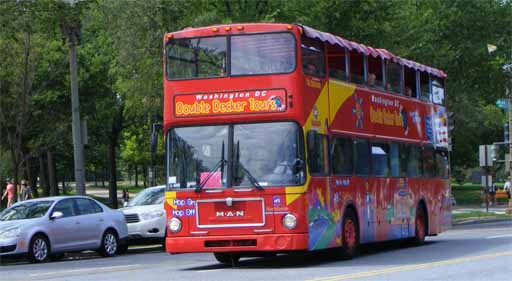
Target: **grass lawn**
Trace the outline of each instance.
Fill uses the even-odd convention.
[[[504,214],[497,214],[492,212],[476,211],[470,211],[472,212],[453,214],[452,217],[454,221],[459,221],[477,219],[482,219],[487,218],[485,219],[500,218],[512,218],[511,216]]]
[[[483,203],[482,194],[482,187],[478,184],[474,184],[468,183],[460,185],[453,183],[452,186],[452,193],[456,200],[457,205],[478,205]],[[507,204],[508,200],[506,199],[500,199],[496,201],[499,204]],[[502,188],[503,184],[497,183],[498,188]]]

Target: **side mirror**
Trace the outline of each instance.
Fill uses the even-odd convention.
[[[56,211],[52,213],[50,217],[51,220],[53,220],[61,218],[64,216],[62,212],[58,211]]]
[[[301,172],[304,168],[304,161],[300,159],[295,159],[295,160],[293,164],[293,174],[297,174]]]
[[[124,202],[123,203],[123,207],[127,207],[128,206],[128,202],[126,201]]]

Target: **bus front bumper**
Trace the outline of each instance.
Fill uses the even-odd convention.
[[[308,236],[305,232],[300,234],[276,234],[254,235],[226,236],[212,236],[190,237],[166,237],[166,251],[172,254],[181,253],[206,252],[274,252],[304,250],[308,250]]]

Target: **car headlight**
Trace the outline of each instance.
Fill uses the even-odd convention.
[[[20,232],[20,228],[18,227],[14,228],[8,229],[7,230],[0,232],[0,239],[2,239],[11,238],[19,236]]]
[[[160,217],[161,217],[165,214],[164,213],[163,211],[153,211],[155,212],[141,213],[139,215],[142,220],[149,220],[154,219]]]
[[[180,219],[173,217],[168,222],[168,227],[171,232],[176,233],[180,231],[182,226],[182,223]]]
[[[283,217],[282,222],[283,226],[288,229],[290,229],[290,230],[295,228],[297,224],[297,221],[295,216],[291,214],[287,214]]]

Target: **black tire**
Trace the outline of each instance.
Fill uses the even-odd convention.
[[[166,228],[165,234],[162,240],[161,245],[162,245],[162,249],[165,253],[166,251],[166,240],[167,234],[167,230]]]
[[[123,243],[119,245],[117,250],[117,254],[122,255],[127,253],[129,245],[125,242],[126,243]]]
[[[114,256],[117,252],[120,246],[119,243],[118,235],[117,234],[114,230],[109,229],[104,232],[101,242],[100,254],[105,257],[110,257]]]
[[[58,261],[62,260],[65,256],[65,253],[59,253],[57,254],[52,254],[50,257],[51,260],[54,261]]]
[[[238,265],[240,258],[240,256],[235,254],[229,253],[214,253],[214,256],[217,261],[221,263],[234,266]]]
[[[43,235],[37,234],[30,240],[29,246],[29,250],[28,254],[29,260],[33,263],[41,263],[46,261],[51,255],[51,249],[50,244],[47,238]]]
[[[425,238],[427,234],[427,215],[424,210],[423,205],[418,205],[416,212],[415,221],[415,235],[413,239],[412,237],[412,245],[415,246],[420,246],[424,244],[425,242]]]
[[[351,209],[347,209],[345,212],[342,223],[342,246],[341,257],[344,259],[351,259],[355,257],[359,254],[360,239],[359,238],[359,228],[356,217],[355,212]]]

